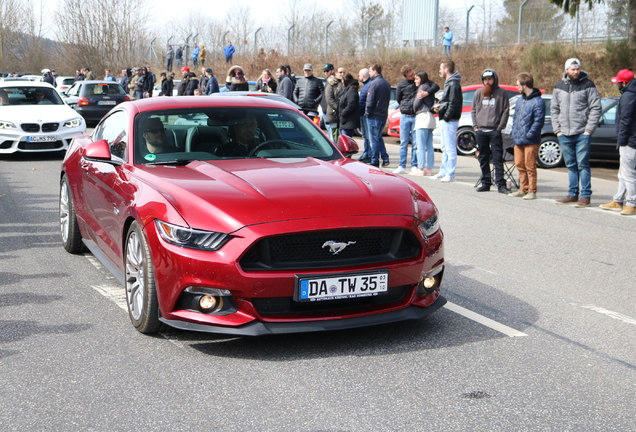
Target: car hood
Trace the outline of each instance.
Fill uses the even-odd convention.
[[[45,123],[52,122],[62,122],[79,116],[73,109],[66,105],[11,105],[9,106],[0,106],[0,120],[10,121],[20,123],[36,123],[41,122]]]
[[[336,216],[400,214],[410,216],[414,215],[413,193],[407,182],[400,177],[352,160],[325,161],[304,159],[243,159],[203,162],[193,162],[184,167],[166,166],[146,166],[140,169],[139,177],[168,200],[191,227],[228,232],[232,232],[244,226],[276,221]]]

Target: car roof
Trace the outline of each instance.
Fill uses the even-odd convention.
[[[280,108],[295,111],[297,111],[289,104],[268,98],[255,98],[247,96],[232,96],[220,95],[215,97],[197,96],[181,96],[146,98],[134,101],[124,102],[118,106],[125,108],[133,107],[139,112],[153,111],[164,109],[194,108],[219,107]]]
[[[259,97],[267,99],[275,100],[286,103],[297,109],[300,109],[300,107],[292,101],[281,95],[273,93],[258,92],[252,91],[235,91],[233,92],[214,93],[210,96],[218,97],[225,96],[235,97],[238,96]]]
[[[15,80],[10,81],[6,81],[0,82],[0,88],[9,87],[28,87],[30,88],[35,87],[39,87],[55,89],[56,88],[48,83],[44,82],[35,81]]]

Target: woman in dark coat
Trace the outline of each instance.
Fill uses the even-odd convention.
[[[340,133],[353,138],[354,130],[360,127],[360,120],[359,97],[358,91],[359,87],[358,81],[350,74],[346,74],[344,81],[344,86],[345,88],[340,97],[338,105],[339,121],[339,125]]]

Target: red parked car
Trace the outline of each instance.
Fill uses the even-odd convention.
[[[472,103],[475,91],[483,87],[483,83],[478,85],[471,85],[462,87],[463,99],[463,105],[462,112],[470,112],[472,107]],[[400,138],[400,112],[399,108],[389,115],[388,135]],[[519,94],[516,86],[506,85],[501,85],[499,86],[507,91],[509,98]],[[441,97],[443,90],[440,90],[436,96],[437,98]]]
[[[356,142],[342,135],[335,146],[308,118],[288,104],[262,98],[221,96],[212,98],[182,97],[144,99],[117,105],[90,134],[76,136],[64,159],[60,176],[60,222],[63,244],[68,253],[78,253],[87,247],[124,286],[131,323],[142,333],[158,332],[165,325],[186,330],[244,335],[304,332],[351,328],[421,318],[434,312],[447,301],[439,294],[445,265],[442,233],[437,209],[425,191],[414,182],[351,159],[349,155],[357,151]]]

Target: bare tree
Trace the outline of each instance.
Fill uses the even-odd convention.
[[[237,54],[242,55],[246,53],[246,43],[249,43],[250,37],[256,29],[254,22],[251,16],[251,10],[248,6],[241,4],[235,4],[228,10],[225,22],[226,22],[231,35],[235,42],[234,44],[237,49]]]
[[[3,69],[14,69],[19,66],[18,59],[16,55],[16,48],[21,37],[16,31],[20,26],[24,9],[20,0],[2,0],[0,3],[0,64]]]
[[[62,0],[59,6],[62,10],[74,11],[73,13],[56,15],[57,37],[62,44],[61,53],[73,68],[84,67],[90,67],[95,70],[110,68],[114,70],[149,60],[144,57],[148,44],[147,38],[148,32],[147,25],[149,14],[146,0],[110,0],[108,14],[103,14],[103,4],[98,0]]]

